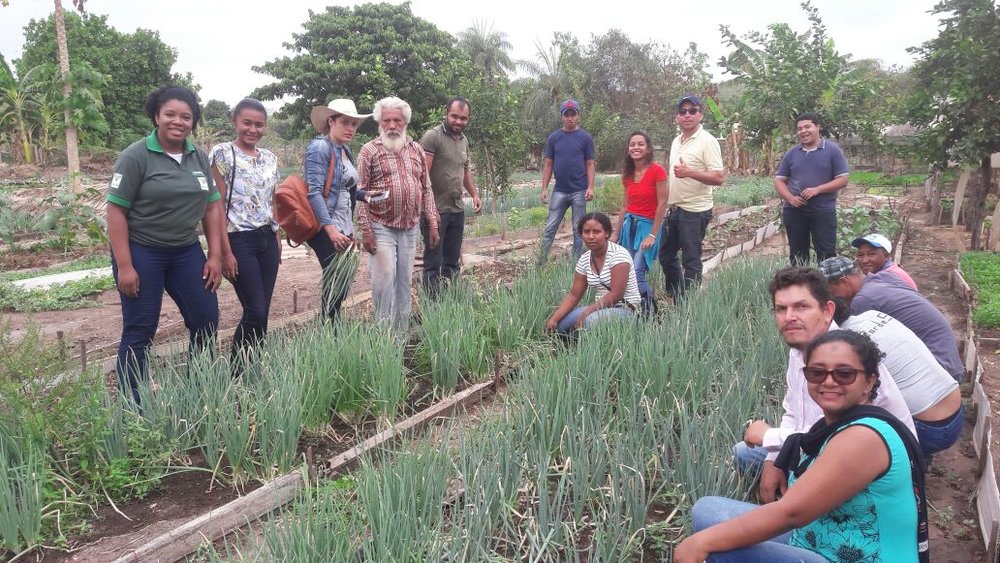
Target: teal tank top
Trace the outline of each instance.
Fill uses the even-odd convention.
[[[848,501],[803,527],[793,530],[789,544],[818,553],[833,562],[908,563],[918,561],[916,532],[917,510],[908,455],[903,441],[886,422],[873,418],[862,418],[838,430],[857,424],[868,427],[880,434],[890,453],[889,469]],[[790,478],[790,486],[794,486],[794,474]],[[804,457],[805,463],[811,463],[810,458]]]

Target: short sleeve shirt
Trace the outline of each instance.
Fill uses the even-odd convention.
[[[233,186],[228,186],[225,204],[228,211],[228,232],[249,231],[269,225],[276,231],[278,225],[273,221],[272,204],[274,192],[279,182],[279,175],[277,159],[273,153],[264,149],[258,149],[259,156],[255,157],[244,153],[231,142],[224,142],[214,146],[210,153],[210,160],[227,183],[232,178]],[[236,172],[233,176],[234,157]]]
[[[594,271],[591,261],[591,251],[585,252],[578,260],[576,267],[576,273],[583,275],[587,278],[588,285],[595,290],[596,300],[600,300],[608,293],[611,286],[611,272],[614,266],[624,263],[629,265],[629,275],[623,299],[627,302],[637,306],[641,300],[632,259],[627,250],[623,247],[613,242],[609,242],[603,269],[599,272]]]
[[[964,376],[964,368],[958,352],[958,343],[950,324],[941,312],[928,300],[910,287],[893,273],[884,271],[865,275],[861,288],[851,301],[851,311],[855,316],[870,310],[876,310],[887,314],[899,321],[920,338],[931,352],[939,364],[958,381]]]
[[[654,219],[658,202],[656,186],[660,181],[666,180],[668,176],[666,171],[659,163],[652,163],[643,174],[638,183],[631,177],[622,179],[628,201],[627,212],[648,219]]]
[[[447,132],[443,124],[426,132],[419,142],[425,153],[434,156],[429,173],[437,210],[441,212],[459,212],[465,210],[462,200],[465,172],[469,165],[468,140],[465,135],[455,136]]]
[[[673,175],[674,166],[683,159],[685,164],[694,170],[703,171],[724,171],[720,145],[715,137],[700,126],[695,133],[682,142],[682,135],[676,136],[672,142],[669,165],[669,182],[670,192],[668,203],[691,212],[700,212],[712,210],[714,204],[713,195],[713,186],[705,184],[693,178],[678,178]]]
[[[595,159],[595,153],[593,139],[587,131],[579,129],[570,132],[560,129],[550,134],[546,141],[545,152],[545,158],[553,161],[553,171],[555,178],[555,191],[568,193],[584,191],[588,188],[587,168],[586,163]]]
[[[845,156],[837,144],[823,138],[815,149],[807,150],[800,143],[784,154],[775,177],[786,180],[790,193],[797,196],[804,189],[824,184],[838,177],[848,175],[849,169]],[[837,192],[816,195],[810,199],[804,208],[819,210],[832,210],[836,207]],[[786,201],[784,207],[792,207]]]
[[[207,155],[188,140],[185,141],[184,151],[179,163],[165,152],[158,141],[155,130],[148,137],[132,144],[123,151],[115,164],[106,199],[110,203],[125,208],[130,241],[154,247],[173,247],[186,246],[197,242],[196,226],[204,216],[208,204],[221,198],[214,184]]]

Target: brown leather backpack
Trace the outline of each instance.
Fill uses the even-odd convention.
[[[292,174],[286,177],[276,189],[273,198],[273,209],[274,219],[285,232],[288,245],[295,248],[315,236],[320,232],[320,224],[310,204],[308,196],[308,184],[301,176]],[[333,174],[335,158],[331,151],[328,172],[324,186],[323,195],[324,200],[329,196]]]

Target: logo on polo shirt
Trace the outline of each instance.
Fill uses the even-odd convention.
[[[207,177],[200,171],[194,171],[193,173],[194,177],[198,180],[199,185],[202,191],[208,191],[209,189],[207,181]]]

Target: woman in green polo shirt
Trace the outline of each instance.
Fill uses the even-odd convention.
[[[107,197],[107,218],[114,276],[121,296],[123,327],[116,368],[122,393],[129,389],[135,402],[139,401],[139,381],[145,378],[148,366],[146,354],[156,332],[164,290],[174,300],[190,333],[191,352],[213,345],[218,321],[218,304],[215,292],[221,281],[221,258],[222,214],[218,208],[220,195],[213,183],[208,157],[188,139],[200,118],[201,110],[195,94],[187,88],[169,85],[150,93],[144,107],[155,128],[151,134],[126,148],[116,162]],[[196,228],[200,220],[210,247],[207,259],[200,245]]]

